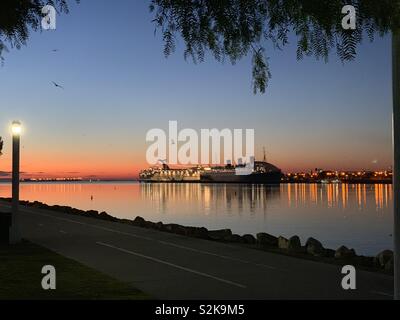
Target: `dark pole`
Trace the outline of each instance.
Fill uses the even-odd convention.
[[[11,237],[10,242],[13,244],[20,242],[21,240],[19,228],[18,214],[19,208],[19,192],[20,170],[20,138],[21,124],[15,120],[12,125],[13,142],[12,149],[12,212],[11,233]]]
[[[400,297],[400,222],[400,179],[399,175],[400,171],[400,87],[400,30],[393,31],[392,46],[392,64],[393,72],[392,76],[393,80],[393,140],[394,162],[393,173],[394,217],[394,233],[393,231],[394,239],[394,299],[399,301]]]

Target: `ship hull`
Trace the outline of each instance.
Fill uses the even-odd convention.
[[[159,183],[197,183],[201,182],[200,179],[201,178],[187,178],[181,179],[183,178],[165,177],[152,177],[150,178],[140,178],[139,180],[140,182]]]
[[[206,174],[202,175],[200,179],[194,180],[170,179],[159,179],[155,178],[145,179],[140,179],[139,182],[150,183],[225,183],[248,184],[280,184],[282,175],[279,173],[259,173],[261,174],[254,173],[250,175],[245,175],[223,174],[214,173],[212,174]]]
[[[282,174],[277,172],[271,173],[253,173],[249,175],[237,175],[229,173],[225,173],[221,172],[222,173],[205,173],[201,175],[200,182],[217,183],[232,183],[255,184],[278,184],[281,182]]]

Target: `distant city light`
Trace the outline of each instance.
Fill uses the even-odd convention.
[[[393,173],[391,169],[390,170],[370,171],[366,170],[360,171],[326,171],[319,169],[318,170],[309,172],[291,172],[286,174],[282,181],[311,182],[309,183],[329,182],[333,182],[337,183],[341,182],[346,183],[359,183],[361,182],[366,183],[371,182],[378,183],[387,183],[391,182],[393,177]]]

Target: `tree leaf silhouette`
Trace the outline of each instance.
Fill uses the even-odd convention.
[[[173,41],[175,33],[183,39],[185,45],[184,54],[185,59],[191,57],[194,62],[204,61],[206,51],[210,52],[217,61],[223,62],[227,57],[233,65],[240,59],[250,54],[252,58],[253,91],[264,93],[268,85],[271,75],[265,49],[268,42],[276,49],[282,50],[289,42],[289,35],[293,34],[297,40],[297,59],[300,60],[309,55],[328,62],[329,54],[334,50],[342,62],[354,60],[357,54],[357,48],[365,36],[372,42],[376,35],[382,36],[400,26],[400,0],[237,0],[220,0],[216,1],[198,0],[152,0],[149,8],[154,17],[155,29],[161,29],[164,35],[164,52],[167,57],[176,50]],[[343,30],[342,23],[344,16],[341,9],[346,5],[353,5],[357,13],[357,30]]]

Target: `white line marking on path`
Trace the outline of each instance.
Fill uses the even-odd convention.
[[[24,211],[30,212],[30,213],[68,222],[82,225],[119,234],[132,237],[150,241],[155,241],[162,244],[190,251],[199,253],[213,256],[228,260],[235,261],[246,264],[251,264],[260,267],[264,267],[272,270],[276,270],[276,268],[268,265],[257,263],[252,262],[236,258],[218,254],[211,252],[192,248],[175,244],[175,243],[159,240],[154,239],[149,237],[141,236],[132,233],[124,232],[88,223],[85,223],[70,219],[58,217],[52,215],[41,213],[35,211],[30,209],[24,208]]]
[[[65,234],[67,234],[67,232],[63,230],[61,230],[58,232]]]
[[[113,245],[101,242],[95,242],[99,245],[100,245],[114,249],[122,252],[140,257],[146,259],[159,263],[163,264],[182,270],[195,274],[212,279],[244,289],[246,288],[246,286],[241,284],[220,278],[211,275],[198,271],[178,265],[162,260],[152,257],[138,253],[128,250],[114,246]]]
[[[274,270],[277,268],[268,265],[255,263],[249,261],[231,257],[214,253],[197,249],[175,244],[170,242],[162,241],[157,241],[162,244],[171,246],[186,250],[204,254],[213,256],[228,260],[240,262],[246,264],[252,264]]]

